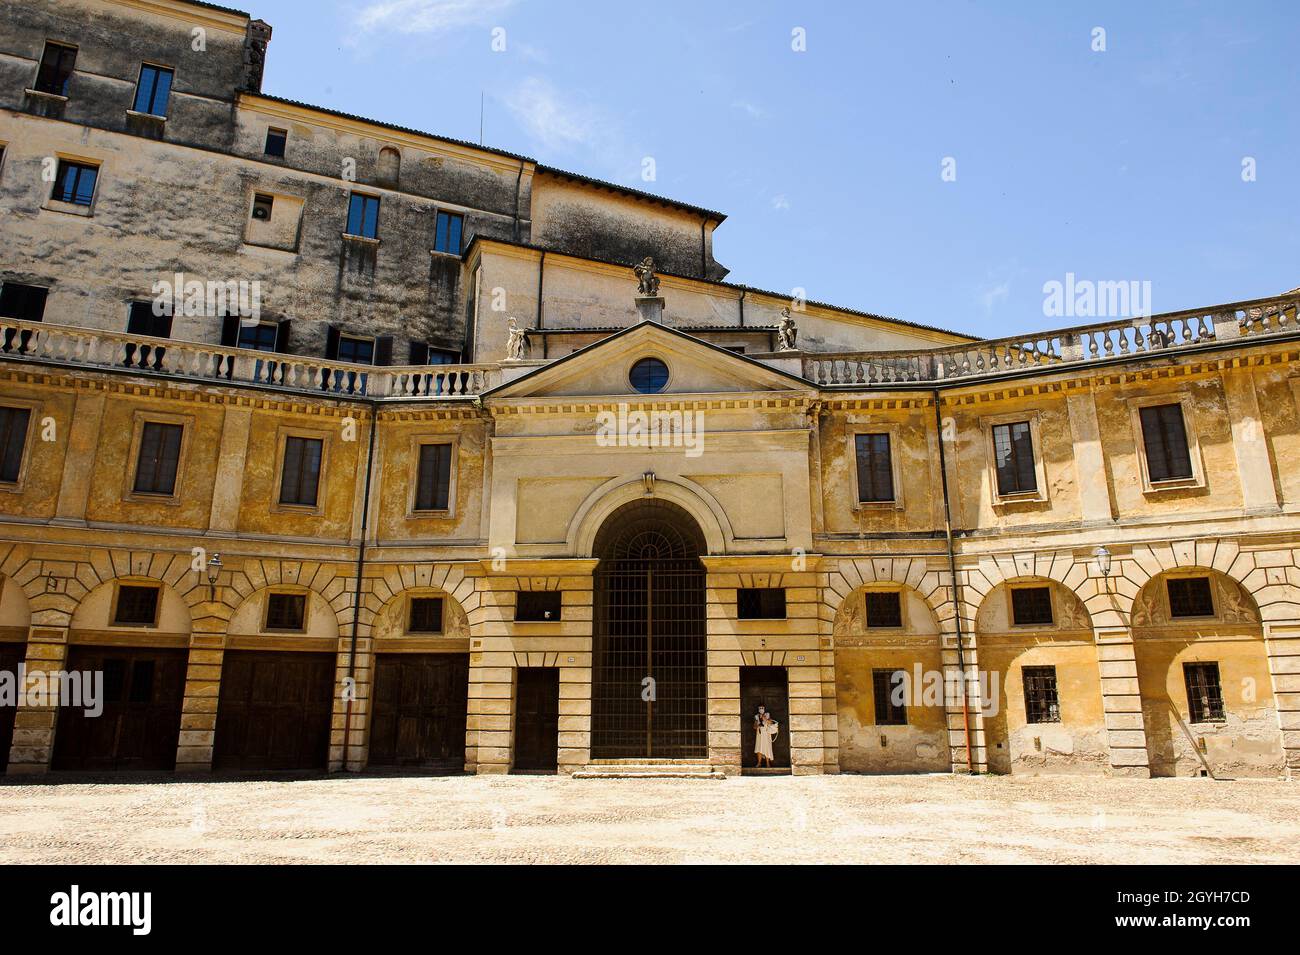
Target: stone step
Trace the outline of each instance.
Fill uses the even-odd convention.
[[[707,762],[693,761],[664,761],[594,761],[571,775],[575,779],[665,778],[714,779],[726,779],[726,773],[719,768]]]

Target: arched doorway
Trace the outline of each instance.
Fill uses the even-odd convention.
[[[705,604],[705,572],[699,558],[705,547],[703,533],[685,510],[669,502],[653,500],[632,502],[613,512],[596,536],[594,552],[599,559],[596,575],[593,630],[592,759],[660,758],[665,760],[708,757],[707,719],[707,644]]]

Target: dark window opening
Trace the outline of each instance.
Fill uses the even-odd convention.
[[[60,160],[52,197],[56,201],[85,206],[91,206],[97,180],[98,166],[64,160]]]
[[[1215,614],[1209,577],[1191,577],[1189,578],[1172,578],[1167,580],[1167,588],[1171,617],[1177,618],[1188,617],[1210,617]]]
[[[141,69],[133,108],[135,112],[162,117],[166,116],[174,74],[173,70],[144,63]]]
[[[1022,669],[1026,715],[1026,723],[1048,723],[1061,721],[1055,666],[1030,666]]]
[[[439,597],[416,597],[410,599],[410,610],[408,632],[415,633],[441,633],[443,629],[442,623],[443,617],[443,599]]]
[[[1189,708],[1190,722],[1195,723],[1224,721],[1226,719],[1221,687],[1219,667],[1216,662],[1184,663],[1184,676]]]
[[[284,505],[315,506],[317,502],[323,443],[322,439],[290,436],[286,439],[279,502]]]
[[[448,509],[451,473],[452,444],[425,444],[420,446],[415,507],[416,511],[439,511]]]
[[[267,132],[264,149],[264,155],[279,158],[284,158],[287,141],[287,130],[269,128]]]
[[[1030,423],[1026,421],[996,425],[992,428],[998,489],[999,494],[1004,495],[1033,492],[1037,490],[1032,433]]]
[[[302,631],[304,627],[306,600],[306,595],[301,593],[272,593],[268,595],[266,630]]]
[[[638,393],[649,394],[658,393],[665,387],[669,378],[669,372],[665,362],[655,358],[643,358],[635,363],[631,369],[629,377],[632,386]]]
[[[252,219],[260,221],[270,221],[272,217],[274,201],[272,196],[265,194],[256,194],[254,200],[252,211]]]
[[[347,233],[352,236],[376,239],[380,199],[376,197],[353,193],[350,199],[347,227]]]
[[[169,495],[174,495],[183,433],[182,425],[153,422],[145,422],[142,431],[134,487],[135,493]]]
[[[255,325],[246,325],[240,324],[239,329],[237,347],[266,352],[275,352],[280,329],[276,323],[263,322]]]
[[[737,593],[737,607],[738,619],[785,619],[787,615],[786,608],[786,593],[784,588],[738,588]]]
[[[163,311],[160,315],[154,302],[134,302],[129,305],[127,328],[128,334],[138,335],[160,338],[170,338],[173,318],[169,312]],[[129,367],[160,369],[167,349],[149,344],[137,345],[133,343],[124,347],[124,364]]]
[[[1182,408],[1180,404],[1142,407],[1139,411],[1143,435],[1149,481],[1154,482],[1192,478],[1193,474]]]
[[[907,715],[904,697],[906,690],[906,672],[902,670],[884,669],[873,669],[872,674],[875,717],[875,725],[907,725]]]
[[[155,673],[155,661],[146,659],[132,661],[131,677],[128,694],[128,702],[143,703],[152,702],[154,693]]]
[[[47,288],[6,281],[0,289],[0,317],[29,321],[39,322],[43,319],[48,293]]]
[[[439,211],[436,218],[434,250],[457,255],[461,254],[462,246],[463,215]]]
[[[561,620],[561,591],[518,591],[515,621],[538,622],[548,622]]]
[[[53,42],[47,42],[44,49],[37,76],[35,87],[37,91],[60,96],[67,96],[72,75],[74,70],[77,53],[76,48]]]
[[[901,593],[897,591],[883,591],[881,592],[867,592],[865,596],[866,623],[867,629],[888,628],[902,628]]]
[[[0,407],[0,483],[16,483],[19,478],[26,444],[31,412],[29,408]]]
[[[1050,587],[1020,587],[1011,589],[1012,616],[1014,625],[1049,625],[1053,623]]]
[[[858,489],[858,501],[862,503],[893,502],[895,497],[892,469],[891,438],[889,434],[859,434],[855,436],[855,443]]]
[[[352,363],[369,365],[374,364],[375,350],[375,340],[368,338],[357,338],[346,336],[340,336],[336,358],[340,361]]]
[[[120,625],[133,625],[154,626],[156,622],[160,590],[155,586],[123,585],[119,587],[114,623]]]

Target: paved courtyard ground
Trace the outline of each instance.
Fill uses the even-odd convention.
[[[575,780],[553,777],[413,777],[405,776],[259,781],[49,782],[0,784],[0,863],[294,863],[462,862],[467,863],[819,863],[1300,863],[1300,785],[1273,781],[1135,780],[1092,778],[826,776],[708,780]]]

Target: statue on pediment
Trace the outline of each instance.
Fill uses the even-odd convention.
[[[527,330],[519,327],[515,318],[511,317],[509,321],[509,328],[506,346],[506,361],[522,361],[526,357],[527,343]]]
[[[797,325],[791,314],[788,306],[782,310],[782,319],[778,327],[778,351],[793,351],[798,349],[796,345],[798,332]]]
[[[648,256],[643,259],[641,263],[634,267],[634,272],[637,276],[639,281],[638,296],[643,297],[658,297],[660,281],[655,272],[655,265],[652,257]]]

